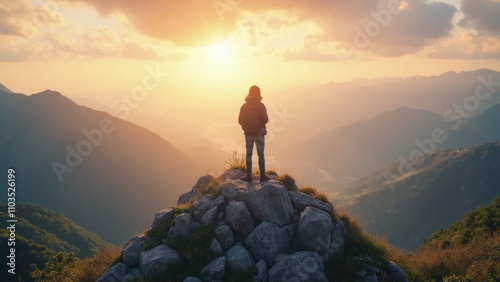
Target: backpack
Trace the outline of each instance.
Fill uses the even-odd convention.
[[[260,130],[261,130],[260,119],[260,104],[248,105],[249,104],[245,105],[241,114],[242,122],[242,128],[244,131],[245,135],[257,136]]]

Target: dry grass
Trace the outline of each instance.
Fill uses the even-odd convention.
[[[327,195],[323,193],[318,191],[316,188],[310,186],[307,186],[300,188],[299,191],[320,200],[321,201],[327,203],[329,202]]]

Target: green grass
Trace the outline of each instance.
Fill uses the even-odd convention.
[[[328,198],[324,193],[317,191],[317,189],[313,187],[309,186],[305,186],[305,187],[300,188],[299,191],[306,194],[311,196],[323,202],[328,203]]]
[[[278,176],[277,180],[283,183],[285,187],[288,191],[296,190],[298,189],[294,178],[288,174],[286,172],[286,174]]]
[[[226,161],[226,163],[229,167],[228,170],[238,169],[239,170],[246,171],[246,155],[242,153],[238,154],[235,150],[230,157],[228,161]]]
[[[347,236],[345,240],[345,248],[344,255],[332,257],[325,261],[325,274],[330,281],[354,281],[359,270],[355,263],[355,257],[370,257],[373,261],[375,266],[381,269],[385,269],[388,265],[390,260],[391,251],[387,245],[365,234],[357,222],[346,215],[337,215],[337,217],[344,222],[347,232]]]
[[[174,224],[174,220],[172,220],[159,226],[155,228],[151,228],[149,229],[145,232],[146,238],[144,246],[144,250],[149,250],[161,244],[162,244],[162,239],[163,239],[167,236],[170,229]]]
[[[227,269],[222,281],[227,282],[251,282],[253,281],[253,277],[257,274],[257,268],[254,266],[246,270],[239,270]]]
[[[183,276],[194,276],[199,277],[200,275],[201,268],[217,257],[210,249],[210,245],[214,237],[214,233],[212,229],[204,226],[202,226],[188,236],[184,237],[177,236],[170,239],[166,244],[180,252],[183,258],[182,266],[180,268]]]

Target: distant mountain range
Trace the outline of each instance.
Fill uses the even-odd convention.
[[[366,230],[373,233],[386,235],[389,242],[406,250],[413,250],[434,232],[447,227],[462,217],[466,211],[491,202],[493,198],[500,196],[500,142],[482,145],[478,147],[443,151],[439,151],[419,160],[413,158],[413,163],[398,163],[353,182],[334,198],[336,203],[344,207],[366,225]]]
[[[174,204],[181,191],[192,185],[192,179],[203,170],[189,158],[153,132],[105,113],[93,110],[76,104],[59,93],[49,90],[29,96],[22,94],[14,94],[2,87],[0,91],[0,140],[1,178],[6,179],[7,168],[15,168],[18,178],[16,195],[18,202],[39,204],[45,207],[61,212],[85,228],[98,234],[107,241],[119,244],[130,235],[143,228],[142,223],[148,221],[151,213],[166,205]],[[0,199],[5,201],[6,194]]]
[[[49,210],[40,206],[29,204],[18,204],[16,207],[16,246],[15,244],[17,263],[17,274],[21,275],[23,281],[29,281],[29,272],[32,267],[31,264],[36,264],[38,268],[43,268],[45,263],[54,255],[58,252],[73,252],[80,258],[86,258],[95,256],[102,248],[113,246],[104,241],[95,234],[88,231],[79,226],[60,213]],[[8,250],[7,239],[9,236],[7,229],[2,228],[0,232],[0,252],[3,254],[9,254]],[[5,223],[8,218],[7,209],[7,204],[0,201],[0,220]],[[13,278],[5,271],[0,274],[1,281],[14,281],[6,278]],[[2,266],[2,270],[6,269]]]

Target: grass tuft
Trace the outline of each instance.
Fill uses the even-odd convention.
[[[246,171],[246,155],[242,153],[239,154],[235,151],[234,150],[228,161],[226,161],[226,163],[229,167],[228,170],[238,169],[239,170]]]
[[[246,270],[239,270],[227,269],[225,274],[223,277],[223,281],[226,282],[251,282],[253,281],[253,277],[257,274],[257,268],[254,266]]]
[[[293,177],[288,174],[283,174],[285,175],[279,175],[277,179],[279,181],[283,183],[285,187],[288,191],[297,190],[298,188]]]
[[[329,203],[328,197],[324,193],[317,191],[317,189],[313,187],[309,186],[307,186],[300,188],[299,191],[306,194],[311,196],[323,202],[328,203]]]

